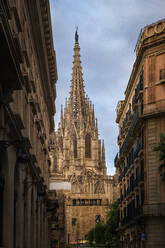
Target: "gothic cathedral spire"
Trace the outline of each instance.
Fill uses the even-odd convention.
[[[77,29],[75,33],[74,55],[70,95],[68,100],[66,100],[65,108],[63,114],[63,106],[61,109],[61,117],[58,129],[56,133],[56,150],[57,166],[56,170],[60,173],[66,172],[65,176],[69,174],[73,169],[84,170],[91,169],[100,174],[105,175],[106,171],[105,152],[104,145],[98,138],[98,130],[97,121],[95,118],[94,107],[88,97],[85,93],[84,88],[83,76],[80,57],[80,51],[78,31]]]
[[[74,56],[73,66],[72,73],[71,87],[70,100],[72,112],[72,116],[75,122],[77,122],[81,120],[79,119],[85,115],[85,96],[83,80],[83,76],[81,64],[80,55],[80,48],[78,40],[78,30],[76,30],[75,37]]]

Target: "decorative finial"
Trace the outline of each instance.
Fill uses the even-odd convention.
[[[78,43],[78,36],[79,38],[78,33],[78,27],[76,27],[75,38],[75,43]]]

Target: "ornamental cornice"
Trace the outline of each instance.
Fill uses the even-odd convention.
[[[162,33],[165,32],[165,19],[161,20],[160,20],[157,22],[146,26],[142,29],[137,42],[136,49],[136,50],[137,55],[140,49],[143,44],[144,40],[145,40],[154,36]]]
[[[42,0],[41,3],[41,13],[43,24],[44,34],[45,38],[45,42],[47,50],[48,63],[49,71],[51,78],[51,83],[54,84],[55,84],[58,78],[57,71],[56,59],[56,55],[54,49],[53,41],[52,28],[50,14],[50,10],[49,1],[45,0]]]
[[[164,19],[157,22],[147,26],[143,28],[139,36],[136,47],[136,58],[128,84],[125,93],[125,102],[123,106],[123,110],[125,106],[133,84],[135,83],[135,79],[137,74],[141,68],[143,63],[143,59],[145,56],[144,52],[147,49],[157,45],[157,44],[164,43],[165,37],[165,19]],[[163,38],[161,37],[160,39],[160,35],[163,35],[164,34]]]

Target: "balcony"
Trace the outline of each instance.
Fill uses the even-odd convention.
[[[122,227],[123,226],[129,224],[129,223],[137,218],[143,214],[143,206],[139,206],[136,208],[132,206],[129,210],[128,215],[123,218],[120,223]]]
[[[132,183],[131,181],[130,185],[126,190],[122,196],[121,202],[132,193],[135,191],[135,188],[139,187],[141,183],[142,185],[144,182],[144,172],[142,172],[135,178],[137,179],[132,180]],[[119,183],[120,182],[121,182],[123,177],[122,176],[119,177],[120,179]]]
[[[134,130],[139,119],[139,114],[138,109],[136,109],[133,116],[132,115],[132,119],[129,118],[130,124],[130,128],[129,126],[128,132],[122,146],[121,145],[120,151],[120,155],[124,152],[127,146],[127,145],[131,139],[133,135]],[[126,123],[129,121],[127,119],[127,122],[124,119],[123,126],[121,129],[121,137],[123,137],[124,132],[125,134]],[[141,102],[140,107],[140,115],[144,114],[143,113],[143,102]],[[118,138],[118,142],[119,144],[119,140]]]
[[[118,178],[118,182],[119,184],[122,180],[122,178],[121,174]]]
[[[142,93],[143,89],[143,81],[141,78],[137,86],[136,90],[137,98],[141,95],[139,94]]]
[[[138,158],[139,154],[143,149],[143,141],[142,143],[138,143],[134,152],[134,160]]]
[[[137,107],[138,103],[138,98],[142,95],[143,91],[143,72],[141,72],[140,77],[139,83],[138,84],[135,90],[135,92],[134,96],[132,100],[132,108],[133,110]]]
[[[139,187],[141,183],[142,184],[144,181],[144,172],[143,172],[139,174],[136,178],[134,182],[134,188]]]
[[[132,100],[132,108],[134,111],[137,106],[138,102],[138,100],[136,94],[135,94]]]
[[[118,179],[119,184],[125,176],[130,167],[132,166],[135,161],[139,156],[139,155],[143,148],[143,140],[142,143],[138,143],[137,148],[136,146],[135,152],[132,148],[130,155],[129,153],[129,159],[128,159],[126,167],[124,167],[124,169],[121,173]],[[136,187],[138,182],[139,184],[139,180],[142,181],[144,180],[144,169],[140,176],[133,181],[135,181],[135,185]],[[117,154],[114,161],[114,162],[116,166],[117,162],[119,159],[118,152]]]
[[[129,130],[125,139],[121,148],[120,149],[120,155],[121,157],[122,153],[124,153],[127,147],[127,146],[132,139],[133,132],[139,118],[139,115],[138,110],[136,110],[133,116]]]
[[[129,110],[127,111],[126,116],[123,122],[123,125],[121,129],[121,137],[123,134],[126,127],[127,129],[130,123],[131,117],[132,116],[131,113],[131,103],[129,106]],[[119,143],[119,140],[118,141]]]
[[[139,183],[140,184],[144,182],[144,172],[145,171],[141,172],[139,180],[138,184]]]
[[[118,179],[119,184],[125,176],[126,172],[125,168],[121,173]]]

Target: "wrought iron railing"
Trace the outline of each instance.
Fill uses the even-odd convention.
[[[129,139],[130,141],[131,136],[133,133],[133,131],[139,117],[139,115],[138,110],[136,110],[133,116],[129,130],[125,139],[121,148],[120,149],[120,155],[124,152],[127,146]]]

